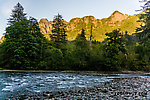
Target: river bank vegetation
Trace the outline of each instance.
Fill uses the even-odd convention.
[[[150,71],[150,45],[149,32],[150,8],[146,9],[144,14],[141,15],[139,21],[142,22],[141,27],[138,27],[135,34],[128,35],[128,29],[124,34],[117,29],[109,33],[104,34],[108,37],[102,42],[96,41],[92,41],[92,24],[91,27],[91,32],[90,41],[86,40],[86,33],[83,28],[74,41],[68,41],[66,36],[65,24],[61,15],[59,14],[54,17],[53,24],[52,34],[50,36],[50,40],[47,40],[41,32],[36,19],[32,17],[28,18],[24,12],[24,9],[19,2],[14,8],[10,17],[8,21],[9,26],[6,28],[5,39],[0,45],[0,67],[7,69],[12,69],[35,70],[85,70],[108,71],[129,70],[133,70],[133,71],[137,70]]]

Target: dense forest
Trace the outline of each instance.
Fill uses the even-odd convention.
[[[8,26],[4,35],[5,37],[4,41],[0,45],[0,67],[4,69],[37,70],[85,70],[108,71],[131,70],[137,70],[150,71],[150,61],[149,63],[150,57],[150,26],[149,22],[150,18],[150,7],[146,8],[145,13],[141,14],[139,18],[139,22],[142,23],[139,28],[137,27],[134,34],[128,34],[129,29],[124,32],[120,31],[120,29],[116,29],[111,32],[105,33],[106,37],[104,41],[100,41],[92,40],[93,34],[92,36],[92,32],[93,27],[91,23],[90,27],[90,33],[89,40],[87,40],[86,35],[87,34],[83,26],[82,30],[81,28],[81,33],[76,36],[75,40],[71,41],[67,41],[66,26],[61,14],[54,16],[51,33],[49,36],[50,40],[46,39],[40,30],[39,25],[36,19],[32,17],[28,18],[26,13],[24,13],[24,9],[19,2],[14,8],[8,20]],[[143,6],[147,7],[148,2]]]

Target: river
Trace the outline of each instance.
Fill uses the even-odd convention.
[[[5,98],[12,97],[19,97],[23,95],[34,94],[49,91],[51,92],[56,91],[75,90],[83,88],[88,88],[107,82],[111,81],[117,78],[124,78],[141,77],[145,77],[145,76],[138,74],[105,74],[97,76],[88,74],[89,75],[78,73],[74,73],[56,72],[0,72],[0,100],[7,99]]]

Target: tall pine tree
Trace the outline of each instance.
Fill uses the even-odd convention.
[[[24,13],[24,9],[20,3],[18,2],[16,6],[14,6],[14,9],[13,9],[9,19],[8,20],[8,25],[11,25],[15,23],[16,22],[23,21],[21,20],[28,19],[26,17],[26,13]]]
[[[66,35],[67,37],[66,33],[64,19],[63,21],[62,15],[59,14],[55,16],[53,22],[52,27],[53,25],[52,33],[54,33],[50,35],[51,39],[51,41],[53,41],[55,45],[56,48],[61,48],[59,47],[60,45],[58,44],[65,43],[66,43]]]
[[[77,69],[84,70],[86,69],[87,66],[88,68],[88,61],[90,58],[90,48],[89,43],[86,39],[85,35],[85,31],[83,28],[80,35],[79,33],[78,36],[76,38],[75,43],[75,47],[74,51],[75,59],[74,63],[76,64],[74,64],[75,68],[73,69]]]
[[[105,64],[106,68],[103,69],[106,70],[119,70],[120,68],[120,62],[117,56],[119,55],[119,52],[121,52],[125,54],[126,54],[126,50],[125,47],[123,40],[123,36],[121,32],[119,31],[121,30],[116,30],[118,29],[112,31],[112,32],[104,34],[107,36],[106,43],[104,46],[105,51],[104,55],[105,59]]]

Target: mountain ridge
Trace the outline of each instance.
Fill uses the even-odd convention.
[[[118,11],[114,11],[108,18],[97,19],[93,16],[85,16],[81,18],[77,17],[78,18],[73,18],[68,22],[64,20],[63,20],[66,25],[66,29],[67,39],[70,41],[76,40],[75,39],[78,34],[81,34],[81,30],[84,29],[85,31],[86,37],[88,41],[90,38],[91,30],[91,26],[92,24],[93,35],[92,40],[100,41],[101,42],[106,38],[105,33],[113,31],[114,29],[118,29],[118,27],[121,31],[122,32],[128,31],[128,34],[132,34],[135,33],[136,28],[140,26],[140,23],[136,21],[140,20],[139,19],[139,14],[131,16],[131,15],[124,14]],[[51,29],[52,31],[52,27],[53,21],[49,21],[49,20],[45,18],[41,18],[39,22],[39,26],[44,36],[48,39],[50,39],[50,34],[52,34]],[[4,37],[0,38],[4,40]],[[1,39],[0,41],[2,41]]]
[[[131,16],[126,14],[124,14],[118,11],[114,11],[108,18],[98,19],[97,19],[93,16],[85,16],[81,18],[73,18],[68,22],[64,20],[64,21],[66,24],[67,35],[67,39],[70,41],[75,40],[76,36],[81,33],[82,27],[85,31],[86,33],[86,37],[88,41],[90,37],[91,24],[93,27],[92,26],[93,33],[93,40],[96,40],[101,42],[106,38],[105,33],[110,32],[115,29],[121,28],[119,29],[123,32],[128,31],[128,32],[130,35],[134,33],[135,33],[135,29],[141,24],[136,21],[140,19],[139,18],[138,15]],[[52,21],[48,21],[47,19],[41,19],[39,22],[39,24],[41,31],[45,36],[45,37],[49,38],[49,34],[51,34],[52,25]],[[46,21],[43,21],[44,20]]]

